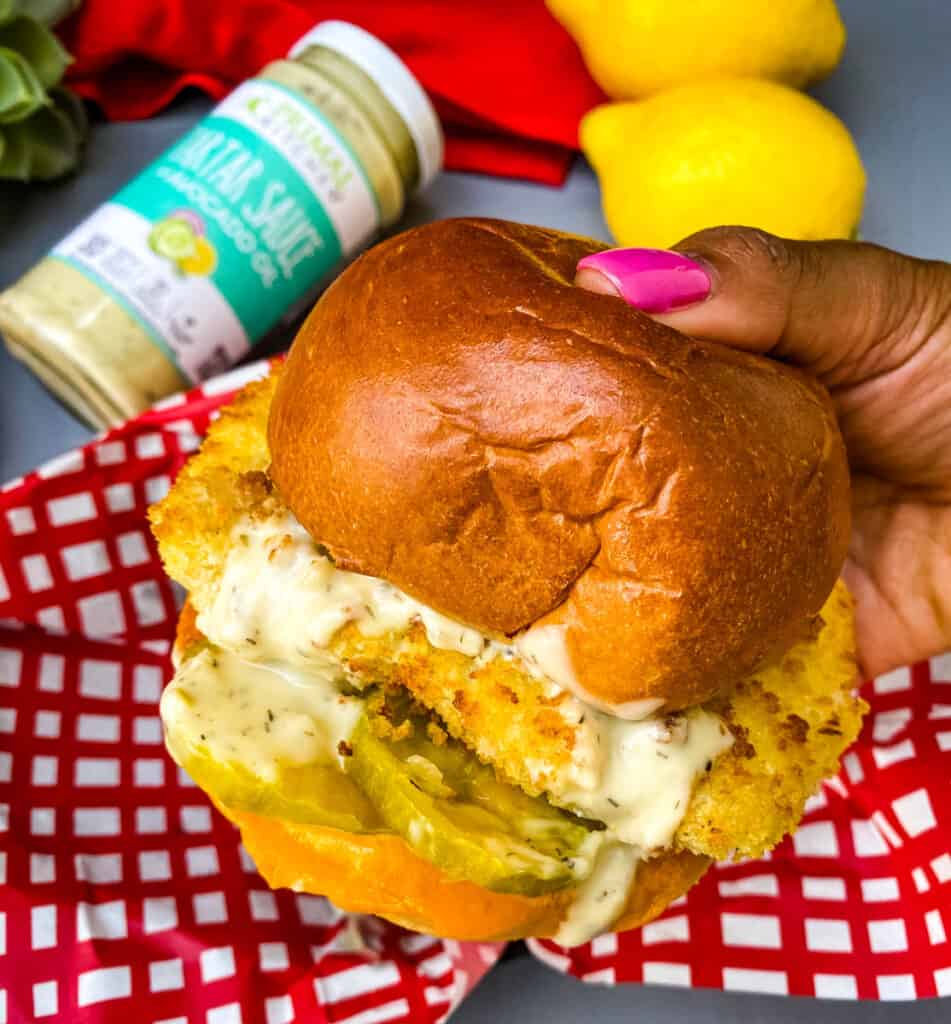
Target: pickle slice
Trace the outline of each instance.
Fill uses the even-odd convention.
[[[394,742],[378,739],[364,718],[352,737],[352,756],[348,760],[348,769],[389,827],[403,837],[416,853],[456,878],[470,881],[494,891],[533,896],[574,884],[587,862],[580,850],[591,829],[584,822],[495,778],[495,773],[460,744],[452,740],[438,746],[416,729],[412,737]]]
[[[374,807],[355,782],[337,767],[323,764],[283,764],[276,779],[262,779],[237,762],[217,762],[200,749],[183,758],[182,767],[200,787],[226,807],[259,815],[283,819],[301,824],[313,824],[355,833],[387,830],[386,826]]]
[[[365,711],[363,703],[340,695],[332,684],[317,680],[294,683],[272,669],[253,664],[210,645],[195,645],[162,695],[161,710],[169,752],[198,785],[225,806],[241,811],[354,832],[385,830],[385,824],[357,784],[343,772],[336,746],[338,731],[348,732]]]
[[[537,895],[573,884],[589,870],[592,845],[585,843],[595,826],[501,781],[463,745],[451,739],[438,744],[426,733],[432,717],[404,692],[367,691],[359,696],[342,693],[336,681],[257,663],[212,646],[195,645],[162,696],[161,709],[169,752],[197,783],[224,807],[301,824],[314,824],[354,833],[390,831],[403,837],[417,854],[453,876],[501,892]]]

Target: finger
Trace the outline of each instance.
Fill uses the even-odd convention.
[[[682,332],[795,361],[823,377],[832,386],[845,379],[854,384],[903,364],[934,332],[938,324],[951,313],[951,268],[944,264],[913,259],[874,245],[835,241],[805,243],[786,240],[749,228],[718,228],[697,233],[678,244],[675,251],[641,250],[612,250],[581,260],[576,281],[580,286],[614,293]]]
[[[951,552],[951,516],[946,505],[910,500],[897,484],[860,475],[852,483],[854,529],[843,576],[856,603],[855,617],[856,640],[862,671],[867,679],[946,651],[951,643]]]

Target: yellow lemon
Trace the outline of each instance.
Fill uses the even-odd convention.
[[[783,86],[756,79],[725,79],[683,86],[635,103],[608,104],[592,110],[580,123],[580,143],[600,179],[605,218],[619,245],[665,247],[700,229],[723,224],[749,225],[788,237],[810,239],[853,236],[861,216],[866,177],[855,144],[841,121],[811,98]]]
[[[207,276],[215,270],[217,263],[217,255],[214,246],[206,239],[198,236],[195,240],[194,250],[190,255],[178,261],[178,266],[183,273],[194,275]]]
[[[845,29],[833,0],[663,0],[546,0],[547,6],[578,43],[590,73],[607,94],[616,99],[638,98],[686,82],[721,76],[764,77],[799,88],[830,73],[839,62],[845,43]]]

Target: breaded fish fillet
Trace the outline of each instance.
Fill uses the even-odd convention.
[[[865,705],[854,693],[856,678],[850,597],[840,582],[824,607],[815,638],[790,650],[784,658],[703,706],[720,717],[735,741],[698,780],[691,801],[674,837],[674,847],[722,860],[733,852],[754,857],[772,846],[797,825],[805,802],[824,778],[837,772],[839,756],[858,734]],[[544,793],[555,803],[584,741],[584,716],[574,698],[545,685],[516,661],[498,658],[484,663],[460,653],[432,647],[421,624],[368,637],[351,623],[336,631],[327,650],[348,680],[403,686],[437,715],[441,724],[506,779],[534,795]],[[234,539],[233,530],[240,521],[287,514],[267,475],[270,459],[266,438],[267,416],[278,370],[268,379],[248,386],[212,427],[199,453],[184,467],[168,497],[150,512],[167,572],[188,589],[191,602],[200,614],[212,602]]]

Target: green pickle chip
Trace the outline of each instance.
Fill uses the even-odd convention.
[[[430,716],[406,695],[366,692],[367,708],[345,748],[344,767],[326,761],[310,763],[277,762],[274,774],[265,777],[240,762],[213,756],[202,736],[188,741],[174,729],[166,735],[172,754],[197,784],[227,808],[304,824],[317,825],[354,833],[391,832],[400,835],[418,855],[453,876],[499,892],[535,896],[574,884],[587,869],[591,848],[584,842],[599,825],[579,818],[502,781],[469,750],[453,738],[437,744],[426,734]],[[388,738],[378,737],[371,721],[375,718],[386,719]],[[189,704],[192,698],[180,690],[177,698]],[[204,645],[195,645],[190,653],[198,653]]]
[[[377,738],[364,718],[354,732],[348,769],[390,829],[402,836],[418,855],[436,865],[454,878],[470,881],[494,891],[532,896],[562,888],[577,881],[575,858],[592,828],[573,816],[496,778],[495,773],[455,740],[437,746],[417,728],[412,737],[394,742]]]
[[[199,786],[228,808],[264,816],[278,818],[302,824],[318,825],[356,833],[387,830],[386,825],[358,786],[335,766],[323,764],[282,764],[277,780],[264,780],[239,763],[216,761],[199,747],[189,752],[183,759],[183,768]]]
[[[302,824],[318,825],[353,832],[384,831],[387,827],[360,788],[334,764],[323,762],[301,763],[279,762],[274,776],[265,776],[252,770],[238,760],[226,760],[210,751],[203,734],[199,739],[187,740],[188,730],[169,730],[166,723],[166,744],[174,759],[199,787],[227,808],[263,816],[278,818]],[[193,696],[179,688],[176,692],[177,700],[187,707],[193,706]],[[201,642],[191,645],[186,660],[202,652],[208,646]]]

